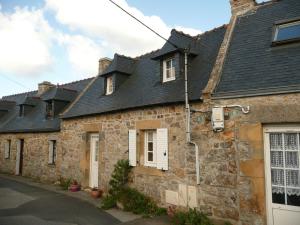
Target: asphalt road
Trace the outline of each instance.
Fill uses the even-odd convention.
[[[103,211],[88,203],[65,195],[49,191],[14,181],[3,178],[0,177],[0,225],[109,225],[120,224],[120,221]]]

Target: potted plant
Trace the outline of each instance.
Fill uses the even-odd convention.
[[[100,198],[102,196],[103,192],[102,190],[95,187],[93,188],[92,188],[91,192],[91,196],[94,198]]]
[[[71,192],[75,192],[80,191],[81,187],[79,183],[75,180],[73,180],[71,184],[69,189]]]

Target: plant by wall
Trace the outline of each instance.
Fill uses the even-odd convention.
[[[128,160],[119,160],[115,166],[112,175],[111,179],[109,183],[110,187],[109,192],[109,194],[113,196],[117,196],[122,190],[126,185],[128,181],[130,170],[131,172],[131,168]]]
[[[64,190],[68,190],[69,187],[72,181],[71,179],[67,179],[62,177],[59,178],[59,183],[62,189]]]
[[[189,211],[185,212],[182,211],[176,212],[172,220],[172,224],[177,225],[213,225],[213,224],[207,216],[203,213],[194,209],[189,209]]]
[[[128,160],[119,160],[115,166],[111,179],[109,183],[110,187],[109,191],[109,195],[103,198],[101,209],[108,209],[116,206],[117,201],[123,205],[125,211],[130,211],[136,214],[142,214],[146,216],[155,215],[159,215],[166,214],[166,210],[158,207],[156,203],[150,198],[134,189],[127,186],[128,178],[129,180],[129,175],[131,168]]]

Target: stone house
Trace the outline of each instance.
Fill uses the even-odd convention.
[[[61,120],[59,116],[76,98],[84,89],[88,85],[92,79],[88,79],[61,85],[54,85],[48,82],[40,83],[37,91],[30,92],[3,97],[0,101],[0,172],[26,176],[40,179],[43,181],[57,181],[60,176],[59,166],[61,162],[60,151],[56,151],[61,147],[60,128]]]
[[[42,170],[45,179],[53,180],[59,176],[77,179],[85,186],[102,188],[106,191],[114,164],[120,159],[129,159],[133,169],[130,185],[150,196],[163,205],[176,205],[180,207],[195,207],[207,213],[217,222],[226,220],[238,225],[299,225],[300,217],[300,124],[299,102],[300,98],[300,44],[300,2],[296,0],[279,0],[258,4],[253,0],[231,0],[232,16],[229,24],[194,37],[173,30],[168,42],[159,50],[134,58],[116,54],[111,62],[108,58],[99,61],[101,73],[90,82],[78,97],[62,114],[60,128],[43,134],[41,128],[34,133],[27,130],[28,124],[24,123],[18,134],[11,131],[19,124],[16,118],[7,121],[3,115],[12,108],[16,107],[12,101],[25,102],[11,95],[0,102],[0,163],[0,170],[10,172],[15,170],[16,161],[10,163],[2,158],[10,140],[30,138],[32,144],[42,143],[32,151],[28,151],[28,157],[36,157],[26,167],[24,161],[24,172],[30,166],[26,175],[40,176]],[[58,135],[56,173],[49,171],[47,162],[41,163],[41,158],[48,160],[49,147],[47,143],[52,135]],[[187,87],[190,104],[190,108],[185,105],[185,70],[188,75]],[[188,49],[187,70],[186,69],[184,49]],[[35,99],[28,99],[29,104],[35,104]]]

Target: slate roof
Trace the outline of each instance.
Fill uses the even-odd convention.
[[[72,107],[70,110],[63,114],[63,118],[68,118],[99,114],[127,109],[163,104],[184,102],[184,75],[183,73],[174,81],[162,83],[160,76],[160,61],[152,59],[158,57],[162,54],[168,54],[173,51],[168,44],[161,49],[129,60],[134,63],[133,70],[123,83],[109,96],[104,95],[104,86],[105,78],[102,76],[98,76],[81,97]],[[197,55],[191,58],[189,68],[189,88],[190,100],[200,100],[201,96],[201,91],[206,85],[213,67],[227,27],[223,26],[195,37],[191,37],[180,32],[173,30],[171,34],[170,40],[177,43],[180,47],[185,47],[189,42]],[[113,59],[112,65],[116,63]],[[118,56],[117,60],[123,57]],[[111,71],[109,67],[107,71]]]
[[[243,97],[245,96],[262,95],[291,92],[300,92],[300,43],[289,44],[278,46],[272,46],[272,38],[274,25],[277,21],[293,19],[300,16],[300,0],[280,0],[265,4],[258,7],[257,11],[251,12],[238,18],[234,31],[227,56],[225,60],[222,74],[219,82],[213,95],[216,98],[230,98],[239,96]]]
[[[13,102],[12,105],[7,114],[6,112],[3,117],[0,117],[0,133],[10,133],[33,132],[52,132],[60,130],[60,124],[61,120],[58,115],[52,119],[45,119],[46,106],[46,102],[42,99],[46,99],[51,96],[60,100],[62,98],[65,100],[72,100],[91,82],[92,78],[74,82],[62,85],[58,87],[54,87],[49,90],[42,95],[37,97],[37,91],[35,91],[19,94],[8,96],[4,96],[0,101],[0,108],[3,103],[8,101]],[[19,105],[24,103],[31,104],[35,103],[35,105],[29,113],[23,117],[19,117]],[[70,98],[70,93],[72,93],[72,98]]]

